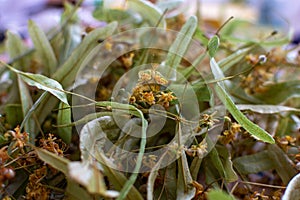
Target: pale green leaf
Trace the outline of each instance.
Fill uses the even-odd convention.
[[[178,161],[178,169],[177,188],[177,195],[176,199],[180,200],[183,199],[191,199],[194,197],[195,193],[195,189],[192,185],[193,180],[189,169],[189,165],[188,164],[186,155],[184,151],[183,152],[182,150],[180,159]]]
[[[59,107],[59,109],[57,117],[57,125],[70,124],[71,122],[71,108],[66,104],[62,102],[60,102]],[[72,132],[72,127],[58,127],[58,135],[64,142],[68,144],[71,142]]]
[[[105,183],[104,178],[101,172],[95,166],[88,164],[90,163],[74,162],[70,162],[68,166],[70,179],[71,178],[85,187],[90,193],[94,194],[98,194],[102,196],[113,198],[117,197],[118,196],[118,192],[110,191],[107,190]]]
[[[77,183],[74,181],[70,179],[68,179],[68,181],[66,189],[66,199],[75,200],[93,200],[94,198],[82,187]]]
[[[276,145],[269,145],[268,148],[269,151],[268,151],[270,159],[275,163],[275,168],[278,174],[282,180],[284,184],[288,184],[289,181],[295,176],[297,172],[293,166],[293,163],[282,149],[281,149]]]
[[[28,85],[37,87],[37,88],[41,89],[50,93],[69,106],[67,98],[60,83],[53,79],[47,77],[40,74],[34,74],[26,72],[19,72],[20,77],[25,81]]]
[[[196,29],[198,25],[196,16],[191,16],[183,26],[177,36],[175,40],[169,49],[166,60],[165,61],[165,65],[172,68],[172,69],[176,70],[181,61],[181,60],[184,56],[191,42]]]
[[[250,174],[252,174],[268,170],[275,169],[275,165],[277,165],[270,159],[269,155],[268,150],[265,150],[252,155],[248,155],[240,157],[234,159],[233,162],[234,167],[238,170],[238,172],[245,175]]]
[[[231,156],[228,150],[225,146],[216,146],[220,159],[224,168],[225,180],[229,182],[237,181],[238,177],[236,173],[233,168],[233,164],[231,160]]]
[[[162,163],[164,158],[167,155],[165,154],[164,153],[156,163],[154,167],[151,169],[147,182],[147,199],[150,200],[154,199],[154,195],[153,197],[154,191],[154,184],[158,174],[161,164]]]
[[[38,54],[39,54],[46,69],[45,74],[49,76],[53,74],[55,71],[57,67],[57,60],[55,56],[54,52],[48,39],[46,35],[42,30],[36,23],[31,20],[29,20],[28,25],[28,29],[31,39],[33,42]]]
[[[5,45],[6,45],[6,50],[8,53],[11,59],[17,58],[19,56],[25,53],[28,49],[25,45],[21,38],[19,36],[8,31],[6,37],[7,37]],[[21,58],[17,60],[19,61],[14,62],[13,66],[18,69],[24,70],[23,69],[26,67],[28,58],[24,57]]]
[[[275,142],[272,136],[270,135],[264,130],[257,125],[250,121],[237,107],[229,95],[226,91],[222,80],[221,82],[217,82],[215,89],[217,93],[218,96],[228,110],[239,124],[252,135],[252,136],[265,142],[271,143],[275,143]],[[224,78],[222,71],[219,67],[217,63],[215,62],[214,58],[211,58],[210,65],[215,78],[218,79]]]
[[[44,149],[39,148],[35,148],[35,152],[36,151],[39,158],[54,168],[62,172],[66,175],[68,175],[68,164],[71,162],[67,159],[62,157],[55,154]]]
[[[298,109],[286,106],[276,105],[261,105],[243,104],[242,104],[237,105],[237,106],[239,110],[249,110],[257,113],[264,114],[274,114],[286,112],[300,112],[300,109]]]
[[[28,85],[37,87],[38,88],[46,91],[57,97],[60,100],[69,106],[66,95],[60,83],[55,80],[52,79],[40,74],[35,74],[27,72],[23,72],[16,69],[1,61],[0,62],[0,63],[7,67],[8,68],[12,71],[18,74]]]
[[[23,116],[23,120],[29,111],[33,104],[32,99],[30,95],[29,91],[23,80],[21,79],[19,75],[18,76],[18,82],[19,92],[21,101]],[[29,118],[24,124],[24,129],[30,136],[30,138],[35,138],[35,137],[37,134],[37,125],[35,120],[37,120],[35,115],[32,116],[34,117]]]
[[[99,28],[94,30],[88,34],[80,44],[74,50],[70,56],[62,66],[53,74],[52,78],[58,81],[64,88],[68,88],[74,83],[78,70],[87,62],[87,57],[93,48],[94,49],[100,43],[96,42],[100,39],[104,39],[112,35],[114,31],[115,31],[117,27],[117,23],[113,22],[104,27]],[[37,108],[36,111],[37,117],[38,115],[39,122],[43,122],[46,117],[57,104],[57,100],[50,96],[52,95],[47,95]],[[83,61],[86,61],[84,64]]]
[[[218,49],[220,44],[220,40],[218,36],[216,35],[215,35],[209,40],[208,45],[209,46],[207,46],[210,57],[214,57]]]
[[[102,167],[105,175],[107,176],[109,180],[112,184],[117,190],[122,190],[122,189],[128,180],[127,179],[121,172],[114,169],[108,166],[112,166],[113,164],[107,157],[100,152],[96,152],[96,159],[102,163],[105,163]],[[143,198],[142,196],[137,189],[133,186],[131,186],[129,192],[126,197],[126,200],[143,200]]]
[[[166,24],[165,19],[160,19],[164,16],[162,16],[162,11],[157,7],[155,5],[148,1],[142,0],[127,0],[128,8],[138,13],[142,16],[144,20],[148,22],[150,26],[155,27],[157,27],[157,23],[158,25],[158,27],[164,28],[166,27]]]

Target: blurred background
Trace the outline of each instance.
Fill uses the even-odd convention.
[[[292,31],[294,43],[299,43],[300,35],[300,27],[298,20],[300,17],[300,1],[294,0],[285,1],[281,0],[150,0],[153,3],[162,5],[167,2],[174,2],[174,9],[169,12],[170,16],[183,12],[185,16],[196,14],[204,21],[213,24],[217,22],[223,22],[231,16],[234,16],[235,19],[241,19],[275,29],[279,29],[288,33]],[[0,0],[0,40],[4,41],[6,29],[19,34],[25,39],[27,38],[27,23],[28,19],[32,19],[47,32],[60,22],[60,17],[63,11],[64,0]],[[92,17],[92,10],[96,7],[104,3],[112,7],[122,7],[124,0],[86,0],[81,3],[81,8],[78,14],[81,19],[88,25],[99,26],[101,23]],[[76,4],[76,1],[68,0],[69,3]]]

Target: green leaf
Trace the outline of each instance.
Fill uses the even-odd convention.
[[[165,61],[165,65],[170,67],[175,70],[176,70],[181,61],[181,60],[184,56],[192,40],[192,38],[198,25],[197,23],[197,19],[195,16],[191,16],[183,26],[177,36],[175,40],[171,46],[168,52],[167,57]]]
[[[239,124],[254,137],[268,143],[275,143],[275,141],[271,135],[270,135],[264,130],[257,125],[250,121],[237,107],[227,92],[226,93],[225,87],[223,81],[219,82],[216,83],[215,89],[218,96],[228,110]],[[210,65],[215,78],[218,79],[224,78],[222,71],[219,67],[214,58],[211,58]]]
[[[128,180],[127,179],[121,172],[107,166],[112,166],[113,164],[107,157],[100,152],[96,152],[96,159],[102,163],[107,163],[102,165],[102,166],[104,173],[112,184],[117,190],[122,190],[122,189]],[[133,186],[131,186],[129,191],[130,191],[126,197],[126,200],[143,200],[143,198],[142,196],[137,189]]]
[[[226,193],[221,190],[210,190],[207,194],[207,196],[208,200],[234,200],[236,199],[232,196]]]
[[[254,97],[258,99],[263,101],[268,104],[279,104],[284,102],[288,100],[293,97],[300,97],[300,86],[299,88],[300,81],[298,80],[290,80],[290,81],[275,83],[265,85],[264,90],[265,90],[263,93],[254,95]]]
[[[238,177],[236,173],[233,168],[233,164],[231,160],[231,156],[228,150],[225,146],[216,146],[220,159],[224,168],[225,180],[229,182],[237,181]]]
[[[240,157],[234,159],[233,162],[234,167],[238,170],[238,172],[245,175],[250,174],[252,174],[268,170],[275,169],[275,165],[276,165],[269,156],[268,150],[265,150],[252,155],[248,155]]]
[[[30,95],[29,91],[23,80],[21,79],[19,75],[18,76],[18,81],[19,91],[21,102],[22,109],[23,115],[23,120],[29,111],[33,104],[32,99]],[[32,115],[34,116],[30,118],[25,122],[24,126],[24,130],[30,135],[30,138],[35,138],[35,137],[37,134],[37,126],[36,122],[37,120],[35,115]]]
[[[35,148],[35,152],[36,151],[39,158],[45,162],[50,165],[54,168],[62,172],[66,175],[68,175],[68,164],[71,162],[67,159],[62,157],[55,154],[44,149],[39,148]]]
[[[94,198],[82,187],[77,183],[74,181],[70,179],[68,179],[68,181],[66,189],[66,194],[67,198],[65,199],[80,200],[93,200]]]
[[[214,57],[219,47],[220,43],[219,37],[216,35],[215,35],[209,40],[208,45],[208,51],[211,58]]]
[[[48,76],[52,75],[55,71],[57,66],[57,61],[53,50],[47,37],[41,28],[40,28],[31,20],[29,20],[28,25],[28,29],[31,39],[33,42],[38,54],[39,54],[46,69],[45,74]]]
[[[218,64],[224,73],[239,62],[243,59],[245,58],[245,57],[249,52],[252,48],[250,47],[247,48],[239,49],[233,53],[223,59],[218,62]]]
[[[275,168],[278,174],[281,178],[284,184],[288,184],[289,181],[295,176],[297,172],[292,165],[294,165],[291,163],[293,163],[283,151],[284,150],[280,149],[277,145],[269,145],[268,147],[268,151],[270,159],[275,163]]]
[[[25,53],[28,49],[25,45],[21,38],[19,36],[8,31],[6,37],[7,37],[6,42],[6,50],[8,53],[11,59],[17,58],[19,56]],[[27,66],[27,62],[28,58],[24,57],[23,57],[18,60],[19,61],[14,62],[13,66],[18,69],[22,69],[22,70]]]
[[[143,18],[145,20],[149,23],[149,25],[153,27],[157,27],[157,24],[160,20],[160,22],[158,25],[158,27],[164,28],[166,27],[166,23],[164,19],[161,20],[162,16],[162,11],[157,7],[153,4],[147,1],[141,0],[127,0],[128,8],[140,14]]]
[[[158,173],[159,175],[159,169],[162,167],[160,167],[162,162],[163,162],[164,157],[165,159],[166,154],[163,154],[160,158],[156,163],[155,166],[151,169],[147,182],[147,199],[154,199],[154,187],[155,181],[157,177]]]
[[[69,170],[69,174],[70,178],[71,178],[85,187],[90,193],[94,194],[98,194],[102,196],[113,198],[115,198],[118,196],[118,192],[112,191],[108,191],[105,184],[104,178],[100,171],[95,166],[88,164],[90,163],[74,162],[70,162],[68,166]]]
[[[59,107],[59,109],[57,117],[57,125],[70,124],[71,122],[71,110],[69,106],[62,102],[60,102]],[[65,143],[70,144],[72,135],[72,127],[58,127],[58,135]]]
[[[182,150],[180,159],[178,161],[178,169],[177,188],[177,195],[176,199],[180,200],[183,199],[191,199],[194,197],[195,193],[195,188],[191,185],[193,181],[189,168],[189,167],[185,152],[183,151]]]
[[[86,124],[91,121],[98,118],[105,116],[110,116],[113,114],[110,112],[95,112],[97,113],[92,113],[87,115],[80,119],[76,121],[71,123],[61,124],[57,126],[58,128],[63,127],[77,126],[79,125]]]
[[[53,79],[47,77],[40,74],[34,74],[26,72],[19,72],[21,71],[17,72],[20,76],[28,85],[37,87],[37,88],[41,89],[50,93],[66,104],[69,105],[68,102],[66,95],[63,91],[63,89],[60,83]]]
[[[258,105],[244,104],[240,104],[236,107],[240,110],[249,110],[257,113],[264,114],[274,114],[286,112],[300,112],[300,109],[298,109],[286,106],[276,105]]]
[[[97,104],[96,105],[105,107],[109,106],[113,109],[120,109],[128,111],[133,115],[134,115],[142,119],[142,127],[141,138],[140,147],[138,155],[136,159],[136,165],[134,169],[132,174],[129,179],[125,184],[120,192],[120,196],[116,199],[118,200],[125,199],[128,194],[136,179],[142,164],[143,156],[145,151],[146,141],[146,133],[148,125],[147,121],[144,119],[144,115],[143,114],[140,110],[133,106],[127,104],[123,104],[112,102],[97,102]]]
[[[23,115],[21,105],[19,104],[6,104],[5,108],[4,109],[4,113],[5,111],[7,123],[14,127],[15,127],[21,123],[23,119]]]
[[[166,196],[167,197],[170,199],[174,199],[176,198],[177,186],[177,175],[176,177],[177,171],[177,167],[176,162],[174,162],[170,164],[165,168],[165,172],[163,176],[164,178],[164,184]]]
[[[88,56],[92,49],[94,49],[100,43],[96,42],[100,39],[104,39],[112,35],[114,31],[115,31],[117,27],[117,23],[113,22],[104,27],[99,28],[94,30],[88,34],[80,44],[76,48],[66,62],[53,74],[52,78],[60,82],[63,87],[66,88],[70,87],[73,83],[76,77],[78,71],[82,65],[86,64]],[[36,110],[36,114],[38,117],[40,123],[43,122],[46,117],[57,104],[58,103],[51,95],[47,95],[41,103]]]
[[[202,162],[202,158],[196,157],[194,157],[192,162],[190,166],[190,169],[191,175],[193,179],[193,180],[197,180],[198,174],[199,173]]]
[[[40,74],[35,74],[27,72],[23,72],[16,69],[1,61],[0,62],[0,63],[4,65],[12,71],[18,74],[25,82],[31,86],[34,86],[38,88],[46,91],[52,94],[58,98],[60,100],[69,106],[66,95],[60,83],[55,80],[52,79]]]
[[[209,154],[211,163],[212,163],[217,170],[220,176],[220,177],[224,178],[226,177],[225,172],[225,170],[219,156],[219,154],[215,147],[214,147]]]

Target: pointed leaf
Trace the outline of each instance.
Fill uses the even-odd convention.
[[[29,111],[33,104],[32,99],[30,95],[29,91],[24,82],[20,77],[18,74],[18,80],[19,92],[21,101],[23,116],[23,120]],[[34,116],[30,118],[26,121],[24,125],[24,129],[30,136],[30,138],[35,138],[35,137],[37,134],[36,129],[37,127],[36,122],[34,118],[36,118],[35,114]]]
[[[238,177],[236,173],[233,168],[233,165],[231,160],[231,156],[228,150],[225,146],[216,146],[220,158],[223,166],[224,168],[225,180],[229,182],[237,181]]]
[[[237,105],[237,106],[239,110],[249,110],[257,113],[264,114],[273,114],[285,112],[300,112],[300,109],[297,109],[292,107],[277,105],[262,105],[242,104]]]
[[[94,194],[98,194],[102,196],[113,198],[115,198],[118,196],[118,192],[108,191],[105,184],[104,178],[100,171],[94,166],[87,164],[89,163],[75,162],[70,162],[68,166],[69,172],[70,177],[77,182],[84,186],[90,193]]]
[[[267,150],[260,152],[252,155],[248,155],[240,157],[234,159],[233,162],[234,167],[238,170],[238,172],[245,175],[250,174],[252,174],[268,170],[275,169],[275,163],[270,159],[269,154]]]
[[[7,67],[8,68],[12,71],[18,74],[26,83],[30,85],[46,91],[52,94],[62,101],[68,105],[69,105],[67,99],[66,95],[64,92],[62,87],[60,83],[55,80],[52,79],[40,74],[35,74],[27,72],[23,72],[18,70],[7,64],[1,61],[0,62],[0,63]]]
[[[53,74],[52,78],[58,81],[65,88],[70,87],[73,83],[76,77],[76,75],[82,64],[84,64],[83,62],[91,51],[93,49],[100,43],[96,42],[101,38],[106,38],[112,35],[114,31],[115,31],[117,27],[117,23],[113,22],[104,27],[94,30],[86,36],[82,42],[76,48],[72,53],[66,62]],[[39,122],[43,122],[46,117],[57,104],[57,100],[52,97],[51,95],[47,95],[37,108],[35,112],[38,117]]]
[[[194,197],[195,193],[195,188],[191,185],[193,181],[189,168],[186,156],[184,150],[183,152],[182,150],[180,159],[178,161],[178,169],[177,188],[177,198],[178,200],[185,199],[191,199]]]
[[[96,158],[98,160],[102,163],[107,163],[108,165],[102,165],[103,170],[105,175],[107,176],[109,180],[112,184],[117,190],[122,190],[122,189],[127,181],[128,182],[127,178],[121,173],[121,172],[107,166],[109,165],[110,166],[114,164],[104,155],[100,152],[95,152],[97,153]],[[126,197],[126,199],[131,200],[143,200],[143,198],[142,196],[137,189],[133,186],[130,189],[130,191]]]
[[[198,25],[197,23],[197,19],[195,16],[191,16],[183,26],[180,31],[175,40],[171,46],[168,52],[167,57],[165,61],[165,65],[170,67],[176,70],[181,61],[181,60],[184,56],[191,42],[196,29]],[[174,78],[171,76],[170,76],[170,77]]]
[[[71,108],[66,104],[62,102],[60,102],[59,107],[59,109],[57,117],[57,125],[70,124],[71,122]],[[70,144],[72,135],[72,127],[58,127],[58,135],[65,143]]]
[[[42,60],[43,63],[46,68],[46,70],[45,74],[49,76],[53,74],[55,72],[57,65],[57,60],[55,56],[54,52],[47,37],[40,27],[38,27],[36,23],[31,20],[29,20],[28,25],[28,29],[31,39],[33,42],[38,54],[41,56]]]
[[[55,154],[44,149],[39,148],[35,148],[35,150],[37,153],[39,158],[45,162],[50,165],[54,168],[62,172],[66,175],[68,175],[68,165],[70,162],[68,159],[61,157]]]
[[[6,46],[6,50],[8,53],[11,59],[17,58],[19,56],[25,53],[28,49],[25,45],[21,38],[19,36],[8,31],[7,33]],[[14,65],[17,69],[21,69],[23,70],[27,63],[27,58],[25,57],[21,58],[18,61],[14,62],[13,67]]]
[[[151,169],[147,182],[147,199],[150,200],[154,199],[154,195],[153,197],[154,191],[154,184],[158,174],[160,168],[161,162],[162,164],[164,157],[167,155],[165,154],[164,153],[156,163],[154,167]]]
[[[293,166],[293,163],[283,151],[284,150],[280,149],[277,145],[269,145],[268,148],[269,151],[268,151],[270,159],[274,162],[272,163],[276,163],[275,168],[278,174],[281,178],[284,184],[288,184],[289,181],[296,175],[296,171]]]
[[[46,91],[50,93],[66,104],[69,105],[68,102],[66,95],[63,91],[63,89],[60,83],[55,80],[39,74],[35,74],[23,72],[19,72],[19,73],[21,77],[26,83],[30,85]]]
[[[68,181],[66,189],[66,194],[67,198],[65,199],[80,200],[93,200],[94,198],[82,187],[77,183],[74,181],[70,179],[68,179]]]
[[[209,40],[208,45],[208,51],[211,58],[214,57],[218,49],[220,42],[219,37],[216,35],[215,35]]]
[[[223,81],[219,82],[216,83],[215,89],[217,93],[218,96],[228,110],[239,124],[252,135],[252,136],[265,142],[271,143],[275,143],[275,141],[271,135],[270,135],[264,130],[257,125],[250,121],[237,107],[227,92],[226,93],[225,87]],[[215,78],[218,79],[224,78],[222,71],[219,67],[213,57],[210,62],[211,68]]]

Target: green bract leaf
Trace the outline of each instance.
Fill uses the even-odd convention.
[[[275,142],[272,136],[270,135],[264,130],[257,125],[250,121],[237,107],[229,95],[226,91],[224,86],[223,81],[216,83],[215,89],[217,93],[218,96],[224,104],[225,106],[239,124],[252,135],[252,136],[265,142],[271,143],[275,143]],[[214,58],[211,58],[210,65],[215,78],[217,79],[224,78],[222,71],[219,67]]]
[[[208,51],[211,58],[214,57],[218,49],[220,42],[219,37],[216,35],[215,35],[209,40],[208,45]]]
[[[49,76],[51,75],[55,72],[57,65],[57,61],[53,50],[47,37],[40,27],[38,27],[33,21],[29,20],[28,25],[28,30],[30,35],[38,54],[39,54],[46,69],[45,74]]]

